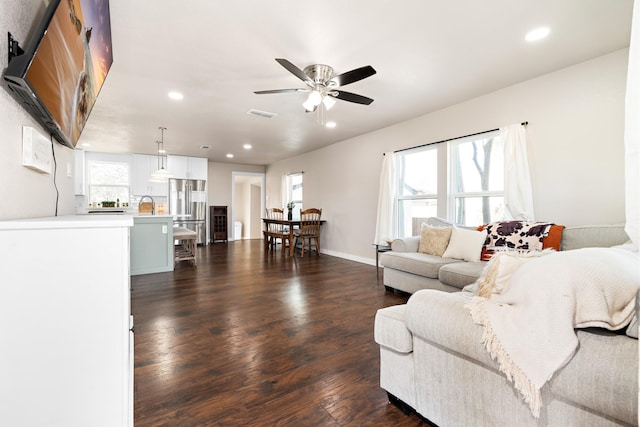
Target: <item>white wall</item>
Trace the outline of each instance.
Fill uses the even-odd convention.
[[[233,223],[235,216],[232,204],[232,189],[235,185],[233,181],[233,172],[265,173],[265,167],[260,165],[249,165],[208,162],[208,180],[207,184],[208,190],[208,204],[211,206],[228,206],[228,235],[231,239],[233,235]]]
[[[491,93],[424,116],[271,165],[267,169],[267,200],[279,200],[281,174],[304,170],[304,207],[321,207],[327,223],[322,230],[322,249],[328,253],[366,262],[374,262],[374,251],[371,245],[374,237],[379,176],[382,159],[382,153],[491,129],[528,120],[529,159],[532,173],[536,219],[572,226],[590,224],[624,223],[624,146],[623,142],[624,96],[628,50],[624,49],[602,57]]]
[[[42,174],[22,166],[22,126],[32,126],[45,136],[49,134],[12,98],[3,82],[0,91],[0,178],[0,220],[49,216],[54,216],[56,209],[56,192],[54,184],[54,174]],[[6,35],[9,31],[19,41],[21,46],[26,46],[26,41],[33,23],[37,22],[45,7],[43,0],[3,0],[0,15],[0,32],[3,36],[3,40],[0,44],[0,70],[4,71],[8,64]],[[55,159],[57,163],[57,171],[55,181],[59,191],[58,210],[59,215],[71,214],[75,213],[74,186],[73,177],[67,177],[67,166],[74,170],[73,150],[54,142]],[[38,17],[33,17],[38,12]]]

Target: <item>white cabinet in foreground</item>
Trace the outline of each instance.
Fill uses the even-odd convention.
[[[133,350],[130,323],[129,229],[133,224],[133,217],[122,215],[81,215],[77,216],[32,219],[0,222],[0,267],[2,294],[0,306],[0,422],[2,426],[94,427],[133,426]]]

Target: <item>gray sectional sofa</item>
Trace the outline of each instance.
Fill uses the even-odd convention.
[[[473,262],[468,262],[452,258],[444,258],[418,252],[420,236],[413,236],[394,240],[391,246],[392,250],[384,253],[380,256],[380,262],[384,268],[383,273],[383,282],[387,290],[398,290],[412,294],[421,289],[434,289],[449,292],[461,291],[465,286],[474,282],[481,275],[487,261]],[[567,250],[585,247],[609,247],[621,244],[629,240],[622,225],[570,227],[564,229],[561,244],[561,250]],[[451,224],[437,218],[429,218],[426,223],[433,226],[451,226]]]
[[[385,280],[385,285],[414,293],[407,303],[378,310],[375,318],[374,337],[380,348],[380,383],[391,401],[406,411],[415,411],[440,427],[471,426],[638,426],[638,356],[637,323],[626,331],[614,332],[595,328],[581,329],[576,332],[579,343],[576,353],[568,363],[553,375],[541,390],[542,408],[539,418],[532,416],[529,408],[489,355],[483,344],[483,327],[475,324],[465,305],[473,295],[468,292],[444,292],[440,290],[458,290],[474,280],[471,276],[479,274],[483,263],[464,263],[457,260],[438,260],[431,257],[416,256],[415,250],[402,252],[397,248],[412,249],[411,240],[402,239],[386,259],[385,276],[392,270],[391,281]],[[606,247],[624,243],[627,239],[622,226],[568,227],[563,234],[562,250],[597,246]]]

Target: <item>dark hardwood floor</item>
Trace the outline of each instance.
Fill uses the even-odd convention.
[[[388,402],[386,394],[379,386],[379,349],[373,338],[373,322],[377,308],[406,302],[407,296],[385,293],[381,277],[377,282],[375,267],[325,255],[288,258],[277,252],[265,252],[261,240],[245,240],[200,247],[197,269],[182,261],[174,272],[132,276],[132,310],[135,317],[135,423],[137,427],[158,426],[428,426],[418,416],[405,414]]]

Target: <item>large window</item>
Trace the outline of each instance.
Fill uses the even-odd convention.
[[[504,165],[503,152],[498,132],[492,132],[473,137],[425,146],[397,153],[397,162],[396,167],[398,184],[397,193],[397,212],[398,236],[419,235],[422,222],[429,217],[438,216],[460,225],[473,226],[490,222],[501,214],[504,204]]]
[[[409,151],[398,157],[399,164],[398,171],[398,224],[400,236],[419,235],[421,223],[428,217],[437,216],[438,198],[438,150],[434,147]]]
[[[303,173],[294,173],[287,175],[286,180],[287,203],[292,202],[296,205],[295,206],[293,212],[294,217],[299,217],[299,210],[303,208]]]
[[[471,226],[490,222],[503,210],[504,202],[504,168],[503,151],[497,134],[486,135],[481,139],[471,139],[449,142],[450,154],[450,178],[449,219],[456,223]]]
[[[90,203],[101,203],[104,201],[120,201],[120,203],[129,202],[129,164],[122,162],[88,161],[89,202]]]

